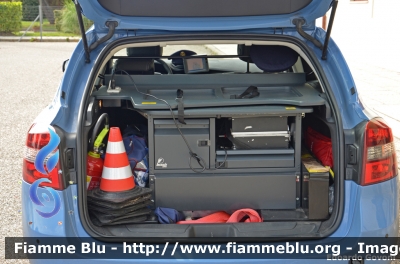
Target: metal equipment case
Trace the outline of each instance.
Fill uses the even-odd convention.
[[[288,117],[284,116],[280,116],[276,117],[238,117],[232,118],[232,126],[231,133],[234,140],[235,147],[238,149],[287,149],[289,146],[290,136],[288,126]]]
[[[186,125],[177,123],[193,151],[206,162],[206,169],[201,173],[196,173],[189,166],[189,151],[168,111],[153,110],[145,112],[149,127],[149,138],[155,138],[149,141],[150,184],[152,189],[156,206],[173,208],[180,211],[191,210],[233,210],[247,207],[255,209],[277,210],[295,210],[298,206],[298,194],[296,180],[301,172],[301,122],[303,114],[312,112],[312,108],[290,108],[283,106],[248,106],[245,111],[239,107],[219,108],[214,112],[207,109],[185,110],[185,119]],[[223,119],[233,120],[230,130],[238,133],[248,130],[257,133],[283,131],[287,136],[281,137],[289,140],[277,148],[259,148],[255,146],[248,149],[223,149],[217,148],[217,139],[220,135],[216,128],[216,123]],[[201,169],[196,160],[192,158],[191,164],[193,169],[197,170]],[[268,143],[272,138],[267,136]],[[287,127],[292,127],[290,132]]]
[[[155,144],[154,148],[155,164],[155,168],[159,170],[184,169],[188,169],[190,168],[188,160],[189,155],[189,151],[174,122],[170,119],[156,119],[154,122],[154,138]],[[209,164],[210,148],[209,144],[210,140],[210,119],[186,119],[186,125],[180,125],[181,130],[193,151],[201,157],[202,157],[207,164]],[[191,163],[192,168],[200,169],[200,165],[193,159]]]

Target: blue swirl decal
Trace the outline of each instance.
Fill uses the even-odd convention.
[[[36,212],[41,216],[45,218],[49,218],[57,214],[61,207],[61,199],[58,193],[54,189],[50,187],[46,187],[42,188],[41,193],[42,201],[38,196],[37,192],[40,184],[44,182],[51,183],[51,180],[47,178],[41,178],[33,182],[29,190],[29,195],[32,202],[38,206],[43,207],[48,207],[44,205],[47,204],[53,200],[54,202],[53,209],[49,212],[43,212],[37,209],[36,208]],[[48,175],[56,166],[58,162],[59,158],[59,149],[51,156],[46,161],[46,157],[54,151],[58,146],[60,142],[59,136],[50,128],[48,128],[50,135],[50,140],[48,144],[41,149],[39,151],[35,159],[34,163],[36,170],[43,174]]]
[[[58,149],[47,161],[45,165],[45,160],[47,156],[53,152],[57,147],[60,142],[60,138],[59,137],[52,129],[48,128],[50,135],[50,140],[48,144],[41,149],[38,152],[34,163],[35,167],[39,172],[43,174],[47,174],[51,172],[55,167],[57,164],[59,157],[59,153]],[[44,164],[47,168],[47,172],[45,169]]]
[[[49,218],[56,214],[57,214],[61,207],[61,203],[59,195],[53,188],[49,187],[45,187],[45,188],[49,193],[51,197],[50,198],[48,194],[42,192],[42,198],[46,201],[44,202],[49,202],[50,200],[54,200],[54,207],[52,211],[50,212],[43,212],[36,209],[36,212],[41,216],[45,218]],[[52,182],[48,179],[46,178],[42,178],[37,180],[31,185],[29,192],[30,197],[33,203],[39,206],[45,206],[40,200],[37,194],[37,190],[39,186],[42,182],[46,182],[50,183]]]

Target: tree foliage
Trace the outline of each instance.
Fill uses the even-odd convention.
[[[78,19],[74,3],[71,1],[65,1],[63,9],[59,12],[55,12],[56,22],[56,26],[57,30],[68,33],[80,34],[80,31]],[[83,17],[84,27],[85,25],[85,30],[86,30],[94,23],[85,17]]]
[[[22,10],[22,3],[20,2],[0,2],[0,32],[4,32],[9,33],[13,32],[18,31],[21,29]]]
[[[25,21],[32,21],[38,16],[39,12],[39,1],[37,0],[22,0],[22,20]]]

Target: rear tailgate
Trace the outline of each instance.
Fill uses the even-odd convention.
[[[225,0],[207,0],[203,1],[193,0],[188,1],[172,0],[118,0],[114,1],[100,0],[90,0],[84,1],[80,0],[80,4],[84,15],[95,23],[97,29],[104,28],[106,22],[111,20],[119,22],[118,29],[146,29],[192,31],[215,30],[233,30],[257,28],[279,28],[294,27],[292,20],[295,18],[304,18],[308,26],[313,26],[316,19],[323,16],[331,6],[332,0],[251,0],[247,1],[235,0],[229,1],[229,5]]]

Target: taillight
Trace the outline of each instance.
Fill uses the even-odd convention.
[[[391,179],[397,175],[397,164],[395,148],[391,128],[380,118],[376,118],[369,121],[366,125],[364,147],[364,163],[363,174],[361,182],[361,185],[368,185],[377,183]]]
[[[49,131],[49,127],[37,124],[33,124],[28,133],[26,143],[23,160],[23,178],[26,182],[31,183],[42,178],[48,178],[52,183],[42,183],[41,186],[48,186],[58,190],[64,189],[63,183],[61,179],[61,173],[59,176],[60,166],[58,156],[58,146],[59,138],[51,140],[57,140],[55,145],[46,151],[49,152],[39,161],[37,161],[39,151],[46,146],[50,146],[51,136]],[[35,160],[39,165],[39,163],[43,164],[44,171],[40,172],[41,169],[38,170],[35,165]],[[50,172],[48,167],[54,167]],[[54,132],[54,137],[58,137]]]

